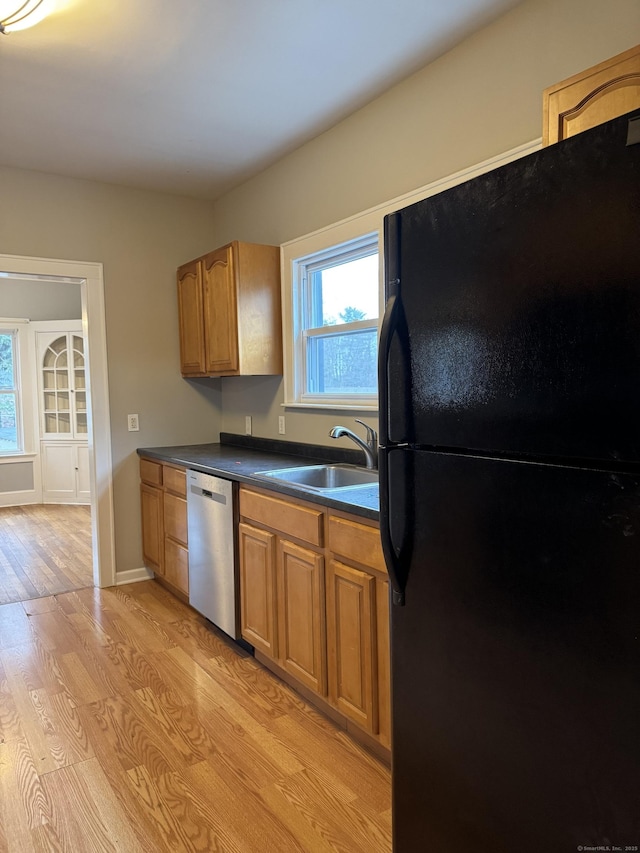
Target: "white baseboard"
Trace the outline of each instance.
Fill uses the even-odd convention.
[[[115,585],[121,585],[148,580],[153,578],[154,574],[142,566],[141,568],[133,569],[116,573]]]

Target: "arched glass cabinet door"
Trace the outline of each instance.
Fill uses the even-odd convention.
[[[73,385],[74,397],[75,431],[77,435],[87,435],[87,402],[85,378],[85,369],[84,340],[80,335],[71,334],[73,353]]]
[[[42,358],[42,394],[43,430],[45,437],[58,436],[70,438],[87,434],[87,419],[85,373],[84,342],[82,337],[74,334],[64,334],[54,339],[46,348]]]

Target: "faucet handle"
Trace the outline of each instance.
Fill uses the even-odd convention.
[[[377,440],[377,434],[376,430],[371,427],[363,421],[357,418],[353,419],[358,423],[365,427],[367,436],[367,441],[372,447],[376,446]]]

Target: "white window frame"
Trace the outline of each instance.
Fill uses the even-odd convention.
[[[0,458],[5,459],[12,457],[25,456],[30,448],[26,448],[32,435],[26,433],[26,425],[30,419],[25,416],[25,372],[27,368],[27,337],[28,320],[21,320],[0,318],[0,333],[12,335],[13,339],[14,386],[12,390],[0,390],[1,395],[13,395],[15,400],[17,444],[17,449],[0,450]]]
[[[295,338],[294,342],[296,383],[300,403],[309,405],[375,407],[377,403],[377,393],[330,394],[313,388],[312,378],[315,372],[309,361],[310,341],[314,339],[337,337],[361,331],[373,330],[377,333],[379,321],[379,312],[374,318],[326,326],[318,324],[317,307],[313,284],[313,273],[319,270],[341,265],[360,258],[379,254],[379,232],[373,232],[342,244],[329,247],[293,261],[293,275],[295,283]]]
[[[384,294],[382,275],[382,220],[375,215],[346,221],[283,245],[281,250],[284,341],[283,342],[285,399],[283,405],[288,408],[303,408],[376,412],[378,408],[378,394],[356,394],[330,395],[326,393],[309,393],[306,389],[306,342],[309,336],[344,334],[358,330],[375,328],[378,334],[381,322]],[[319,328],[309,327],[306,317],[306,303],[310,297],[308,275],[305,281],[304,270],[327,265],[327,260],[339,263],[371,253],[363,250],[377,244],[378,264],[378,318]]]

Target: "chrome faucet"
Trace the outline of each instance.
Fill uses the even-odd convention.
[[[377,468],[378,443],[376,431],[359,419],[355,419],[356,422],[364,426],[367,432],[366,442],[351,430],[343,426],[338,425],[331,428],[329,436],[335,439],[343,437],[347,437],[354,441],[364,451],[366,459],[366,466],[369,470]]]

